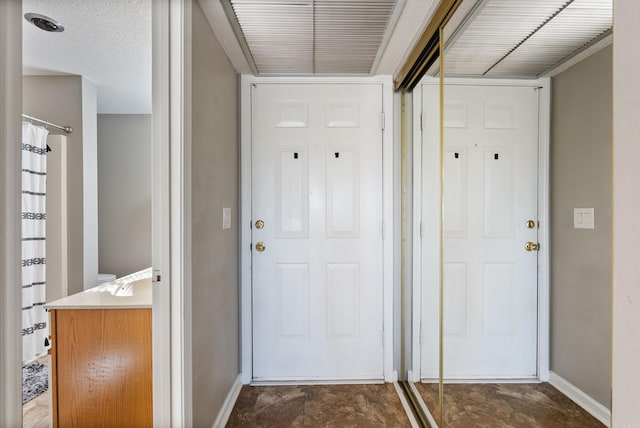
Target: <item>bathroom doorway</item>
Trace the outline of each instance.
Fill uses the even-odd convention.
[[[48,122],[70,126],[74,132],[66,134],[49,126],[47,165],[47,246],[46,303],[96,287],[102,276],[108,280],[144,270],[151,265],[151,1],[113,2],[117,7],[105,7],[105,2],[94,0],[71,4],[67,1],[22,0],[22,15],[34,13],[52,18],[64,31],[45,32],[23,18],[23,112]],[[44,406],[26,403],[25,409],[36,413],[34,419],[25,416],[23,426],[38,426],[44,413],[51,413],[50,400],[47,396]],[[45,356],[37,362],[46,363],[50,357]]]

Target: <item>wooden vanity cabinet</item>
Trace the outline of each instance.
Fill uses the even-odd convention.
[[[50,309],[52,346],[50,350],[52,369],[52,417],[54,427],[152,427],[152,321],[150,308],[121,309]]]

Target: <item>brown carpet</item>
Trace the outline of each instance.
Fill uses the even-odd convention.
[[[411,427],[392,383],[371,385],[324,385],[290,386],[243,386],[226,427]]]
[[[601,423],[548,383],[538,384],[445,384],[444,400],[445,428],[469,428],[473,427],[502,428],[512,427],[523,428],[579,428],[604,427]],[[438,402],[438,384],[415,383],[417,388],[439,426],[441,427]]]

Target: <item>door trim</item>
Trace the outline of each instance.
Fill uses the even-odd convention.
[[[538,237],[541,248],[538,255],[538,303],[537,322],[538,326],[537,349],[537,379],[541,381],[549,381],[549,343],[550,339],[549,318],[550,309],[549,292],[549,249],[550,245],[549,224],[549,166],[551,78],[542,78],[534,80],[503,79],[451,78],[445,78],[445,84],[485,86],[539,87],[538,128],[539,142],[538,181],[538,210],[541,227],[538,233]],[[422,284],[421,251],[422,242],[421,229],[422,214],[420,208],[422,204],[422,189],[421,185],[422,169],[422,131],[418,125],[413,127],[413,178],[414,182],[413,201],[413,264],[412,341],[415,345],[412,352],[412,369],[410,373],[411,381],[417,382],[421,380],[421,320]],[[420,124],[422,112],[422,85],[439,85],[439,78],[425,77],[418,86],[421,90],[413,92],[413,124]]]
[[[152,262],[154,281],[152,290],[153,372],[153,426],[191,426],[192,420],[191,295],[190,255],[191,247],[191,200],[190,162],[191,150],[191,0],[172,0],[164,2],[152,2],[152,91],[153,97],[152,120]]]
[[[383,372],[385,381],[391,382],[398,379],[393,367],[393,194],[393,76],[353,77],[260,77],[249,75],[242,75],[240,84],[241,152],[241,162],[240,185],[241,192],[240,223],[240,284],[241,296],[240,300],[241,320],[241,371],[243,384],[250,384],[253,378],[252,319],[251,245],[251,181],[252,167],[251,158],[252,148],[251,85],[255,83],[309,84],[381,84],[383,93],[383,111],[386,116],[383,132],[383,163],[382,176],[384,236],[383,243]]]

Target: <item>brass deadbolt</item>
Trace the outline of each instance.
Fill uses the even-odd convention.
[[[257,229],[263,229],[264,225],[264,221],[262,220],[257,220],[255,223],[256,230]]]
[[[258,252],[263,252],[266,248],[266,246],[264,242],[261,241],[257,243],[255,247]]]

